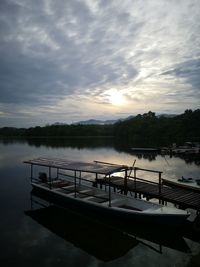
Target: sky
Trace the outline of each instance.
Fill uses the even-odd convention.
[[[98,119],[102,120],[124,118],[130,115],[142,114],[151,110],[156,113],[179,114],[188,109],[194,110],[200,107],[200,0],[194,0],[68,0],[0,0],[0,127],[8,126],[25,127],[50,124],[60,122],[70,124],[81,120]]]

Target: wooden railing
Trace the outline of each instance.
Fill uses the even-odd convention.
[[[133,167],[134,175],[135,176],[129,176],[128,179],[130,178],[134,180],[135,182],[135,192],[136,190],[136,181],[138,180],[146,182],[153,184],[157,184],[155,185],[159,184],[158,185],[159,194],[161,194],[162,177],[162,171],[160,171],[148,169],[136,167]],[[154,182],[149,180],[146,180],[142,178],[137,177],[137,171],[142,171],[146,172],[157,173],[158,175],[158,182]]]

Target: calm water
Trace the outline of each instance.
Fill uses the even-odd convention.
[[[136,158],[136,166],[163,171],[163,177],[171,177],[178,178],[182,176],[199,177],[200,166],[198,160],[192,161],[167,156],[155,155],[135,155],[115,149],[107,141],[104,145],[98,141],[95,146],[95,140],[84,145],[83,141],[78,144],[67,142],[60,143],[52,142],[45,143],[38,140],[33,142],[19,141],[6,142],[0,141],[0,198],[1,212],[0,229],[1,239],[0,260],[1,266],[96,266],[175,266],[197,266],[200,254],[200,243],[187,237],[171,237],[167,239],[163,232],[157,234],[150,229],[141,229],[133,226],[132,236],[126,234],[112,225],[103,224],[96,220],[90,219],[79,214],[53,207],[38,210],[38,205],[31,202],[31,187],[29,182],[30,169],[22,161],[38,157],[53,157],[87,161],[100,160],[131,165]],[[31,208],[35,205],[37,212],[31,212]],[[153,176],[149,179],[158,179]]]

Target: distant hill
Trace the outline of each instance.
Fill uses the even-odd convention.
[[[55,124],[51,124],[54,126],[58,126],[67,125],[67,123],[57,122],[53,123]]]
[[[114,123],[118,121],[116,120],[102,120],[88,119],[90,120],[80,121],[72,124],[77,125],[77,124],[81,125],[103,125],[114,124]]]
[[[132,115],[126,118],[122,118],[114,120],[99,120],[91,119],[84,121],[80,121],[72,124],[77,125],[77,124],[84,125],[109,125],[116,124],[114,123],[121,121],[125,121],[133,118],[136,116],[132,116]]]
[[[173,118],[177,116],[177,114],[158,114],[157,116],[158,118],[162,117],[169,118]]]
[[[125,118],[121,118],[114,120],[100,120],[92,119],[81,121],[79,121],[71,124],[75,125],[111,125],[117,123],[115,122],[120,122],[127,121],[134,118],[136,116],[131,115]],[[159,117],[157,118],[162,117],[168,118],[172,118],[178,115],[174,114],[160,114],[156,116]],[[66,123],[58,122],[57,122],[52,125],[55,125],[59,126],[62,125],[67,125]]]

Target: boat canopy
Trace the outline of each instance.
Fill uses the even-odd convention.
[[[100,174],[109,175],[116,172],[124,171],[129,169],[129,167],[125,165],[121,165],[105,163],[93,162],[89,163],[80,161],[74,161],[52,158],[54,159],[46,158],[36,158],[38,159],[27,160],[29,161],[24,161],[24,163],[35,165],[61,169],[66,170],[74,171],[78,171],[90,173],[96,173]]]

